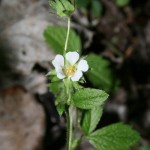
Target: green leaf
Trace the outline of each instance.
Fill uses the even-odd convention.
[[[52,82],[54,83],[50,83],[48,86],[49,90],[56,96],[61,92],[64,87],[63,82]]]
[[[73,102],[75,106],[81,109],[91,109],[97,106],[101,106],[108,97],[108,94],[105,92],[101,90],[86,88],[82,89],[81,89],[76,92],[73,96],[72,99],[73,97]]]
[[[48,26],[45,30],[44,32],[44,36],[45,40],[50,48],[52,48],[54,52],[59,54],[63,54],[65,39],[66,39],[67,29],[64,27]],[[69,38],[67,51],[79,51],[80,53],[81,48],[81,44],[80,37],[74,32],[75,31],[71,29],[70,32]]]
[[[63,114],[65,107],[65,105],[67,102],[68,97],[67,96],[65,87],[63,82],[54,82],[50,84],[49,83],[49,88],[50,90],[55,96],[56,97],[55,102],[56,108],[60,116]]]
[[[66,90],[63,82],[52,82],[54,83],[50,83],[49,86],[48,85],[50,91],[54,94],[56,98],[55,103],[56,105],[60,103],[61,102],[65,102],[67,99]]]
[[[96,127],[102,115],[103,110],[102,107],[98,106],[99,107],[94,107],[93,109],[89,110],[85,110],[83,113],[81,124],[82,129],[85,135],[89,135],[89,133],[91,133]]]
[[[93,85],[95,87],[100,88],[108,92],[109,91],[113,89],[116,89],[118,85],[118,80],[116,80],[115,76],[114,78],[114,74],[113,72],[110,68],[110,62],[100,56],[99,56],[95,54],[91,54],[87,56],[86,60],[87,60],[89,65],[91,69],[91,70],[88,71],[87,74],[86,74],[89,80]]]
[[[61,93],[58,93],[58,95],[56,97],[55,103],[57,106],[60,102],[67,103],[67,101],[68,97],[66,93],[66,89],[64,88],[59,92]]]
[[[54,76],[50,78],[52,83],[55,82],[57,82],[61,80],[56,76]]]
[[[103,128],[96,131],[89,136],[87,137],[90,142],[93,146],[97,148],[97,150],[129,150],[129,148],[135,145],[140,139],[140,138],[139,134],[135,131],[129,126],[122,123],[117,123]]]
[[[116,2],[117,6],[121,7],[125,6],[129,4],[130,0],[116,0]]]
[[[59,103],[56,107],[57,111],[60,116],[62,116],[63,113],[65,109],[65,104],[63,103]]]

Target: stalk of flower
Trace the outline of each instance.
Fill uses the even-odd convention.
[[[52,62],[52,63],[55,68],[57,77],[60,79],[68,78],[69,79],[73,81],[74,82],[79,81],[83,75],[83,71],[84,72],[88,71],[89,67],[87,61],[83,59],[79,59],[79,54],[76,52],[70,52],[66,53],[65,57],[61,55],[56,55],[55,59]]]

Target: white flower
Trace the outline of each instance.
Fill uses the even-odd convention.
[[[79,81],[79,79],[83,76],[83,72],[84,72],[88,71],[89,67],[86,60],[81,59],[80,61],[79,58],[79,54],[76,52],[69,52],[65,55],[65,59],[62,55],[56,55],[55,59],[52,62],[52,63],[55,68],[57,76],[60,79],[69,78],[73,81]]]

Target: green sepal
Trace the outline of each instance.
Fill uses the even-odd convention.
[[[56,75],[56,73],[55,69],[54,69],[50,71],[45,75],[48,76],[52,76]]]

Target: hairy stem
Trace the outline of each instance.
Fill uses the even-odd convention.
[[[64,50],[64,54],[65,54],[67,50],[68,42],[69,38],[70,30],[71,21],[69,17],[68,18],[68,26],[66,39],[65,44]]]
[[[78,138],[77,137],[77,133],[78,125],[78,112],[77,108],[75,108],[76,116],[75,123],[74,128],[75,126],[74,133],[74,139]]]
[[[72,114],[73,108],[71,104],[70,103],[71,97],[70,88],[70,84],[67,80],[67,83],[65,83],[66,88],[68,97],[68,101],[67,101],[69,106],[68,107],[66,112],[67,122],[67,150],[72,150],[72,135],[73,121]],[[68,26],[66,39],[65,43],[64,52],[64,56],[66,52],[67,51],[68,43],[69,38],[70,30],[71,21],[69,17],[68,18]]]
[[[67,121],[67,150],[72,150],[72,127],[73,129],[72,125],[73,121],[72,114],[72,107],[71,104],[68,108],[67,113],[66,111]]]

